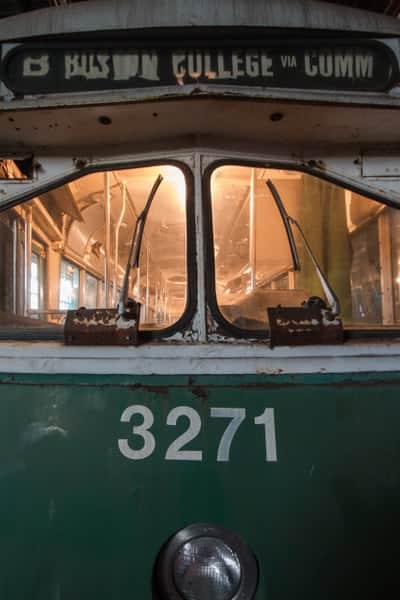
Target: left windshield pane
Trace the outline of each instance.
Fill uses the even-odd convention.
[[[187,301],[186,222],[186,184],[183,172],[173,164],[93,173],[83,177],[0,213],[0,328],[9,330],[39,328],[62,328],[67,310],[83,306],[87,308],[117,307],[136,221],[142,211],[155,180],[160,173],[163,179],[149,210],[142,241],[139,268],[131,273],[128,295],[141,303],[141,329],[163,329],[174,324],[183,314]]]

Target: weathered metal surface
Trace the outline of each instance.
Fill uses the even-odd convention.
[[[344,339],[343,327],[340,319],[332,316],[331,312],[318,306],[287,307],[280,306],[273,308],[271,307],[267,309],[271,336],[270,344],[272,348],[275,346],[292,346],[316,344],[338,344],[343,343]]]
[[[126,346],[139,344],[139,339],[138,328],[140,312],[140,304],[133,301],[125,314],[119,314],[118,309],[88,309],[82,308],[68,311],[64,328],[64,337],[66,345],[119,345]]]
[[[124,348],[93,346],[89,348],[68,346],[58,343],[44,343],[4,342],[0,344],[0,372],[16,373],[71,374],[89,374],[95,376],[106,373],[116,376],[131,374],[163,376],[173,373],[179,375],[189,374],[210,376],[231,374],[246,375],[264,374],[275,375],[313,374],[324,373],[374,373],[396,372],[400,363],[400,340],[374,342],[370,340],[348,342],[343,345],[330,346],[278,347],[271,349],[264,342],[260,344],[236,342],[222,344],[213,339],[213,344],[170,344],[163,343]]]
[[[160,138],[156,140],[156,127],[149,132],[148,152],[132,155],[124,144],[117,148],[121,153],[113,156],[94,154],[83,166],[71,155],[82,142],[81,131],[85,127],[92,142],[89,152],[95,152],[100,146],[104,150],[113,148],[111,142],[114,134],[123,144],[130,134],[126,124],[136,112],[132,107],[114,107],[108,111],[115,117],[115,124],[109,134],[105,133],[97,126],[96,119],[90,124],[86,120],[87,109],[83,108],[79,116],[69,109],[65,118],[76,118],[73,134],[69,132],[71,148],[62,147],[63,156],[59,154],[62,135],[66,122],[60,120],[60,134],[52,134],[56,143],[54,149],[56,155],[52,155],[53,148],[48,149],[46,154],[35,156],[35,177],[31,180],[0,180],[0,205],[19,202],[30,198],[51,187],[57,187],[62,181],[75,179],[87,173],[86,169],[106,169],[114,164],[132,166],[148,161],[176,160],[186,163],[192,170],[194,154],[207,166],[218,160],[248,160],[268,162],[271,166],[308,170],[316,175],[328,176],[348,188],[354,188],[366,196],[377,197],[400,205],[400,177],[385,177],[386,160],[392,165],[399,155],[398,147],[390,144],[383,149],[379,159],[381,176],[369,177],[363,176],[359,147],[348,144],[345,150],[340,146],[329,154],[322,150],[318,135],[312,144],[300,142],[304,132],[301,123],[306,118],[310,130],[307,135],[311,138],[320,129],[317,121],[330,115],[328,134],[334,136],[336,129],[342,129],[351,118],[354,122],[354,134],[361,129],[363,119],[377,116],[376,127],[364,128],[363,146],[370,147],[372,137],[380,133],[390,141],[400,134],[400,130],[393,121],[391,112],[374,109],[344,111],[330,107],[287,107],[287,121],[275,131],[269,118],[259,121],[265,113],[266,107],[259,103],[250,103],[247,126],[242,131],[243,138],[233,142],[225,135],[233,126],[241,105],[229,102],[220,104],[207,101],[206,105],[189,103],[183,113],[174,102],[168,103],[168,109],[164,105],[166,125],[159,126],[159,134],[166,141],[168,127],[173,123],[187,131],[190,122],[203,132],[201,121],[206,113],[204,139],[201,134],[195,139],[199,145],[203,138],[205,147],[214,145],[218,148],[199,154],[193,144],[193,139],[184,136],[162,143]],[[143,106],[137,113],[138,119],[137,132],[138,138],[145,133],[147,109]],[[18,112],[12,118],[25,130],[33,114],[28,111],[22,124]],[[48,120],[56,117],[56,111],[44,111],[43,128]],[[15,123],[0,114],[0,125],[14,127]],[[196,176],[195,194],[201,195],[200,177]],[[290,142],[290,146],[279,145],[279,139],[283,136]],[[212,137],[207,135],[208,127],[217,129]],[[172,120],[176,112],[181,115],[179,122]],[[27,138],[27,143],[34,144],[34,138]],[[177,144],[187,150],[176,151]],[[269,138],[270,147],[261,138]],[[49,139],[44,131],[42,140]],[[273,110],[277,105],[272,105],[267,111]],[[293,128],[293,123],[298,123],[299,127]],[[377,152],[374,163],[378,164]],[[17,144],[16,137],[11,143]]]
[[[251,2],[234,0],[171,0],[167,3],[163,0],[153,0],[145,5],[139,0],[98,0],[85,3],[37,11],[0,20],[0,40],[10,40],[38,36],[67,34],[72,32],[97,31],[109,32],[115,30],[171,27],[216,26],[250,27],[267,26],[274,28],[333,30],[344,32],[353,30],[362,33],[399,35],[400,25],[395,18],[336,5],[309,0],[255,0]]]
[[[257,600],[381,598],[383,584],[398,596],[397,542],[400,531],[400,460],[398,436],[400,376],[396,373],[376,375],[301,376],[139,377],[4,375],[0,379],[0,596],[2,600],[51,599],[121,600],[132,597],[150,600],[153,563],[165,539],[190,523],[213,522],[235,531],[249,543],[259,561],[260,577]],[[172,443],[188,429],[188,418],[180,417],[175,427],[166,423],[169,414],[180,406],[194,410],[201,422],[201,431],[185,447],[197,460],[165,459]],[[136,415],[129,423],[120,419],[129,406],[146,407],[155,419],[144,433],[154,436],[154,450],[145,458],[129,459],[120,451],[120,441],[126,440],[132,449],[143,449],[143,417]],[[217,460],[221,441],[230,419],[212,417],[211,409],[245,410],[245,418],[232,439],[228,460]],[[267,407],[275,410],[276,460],[266,460],[264,425],[254,423]]]
[[[58,0],[26,0],[22,7],[19,0],[3,0],[0,10],[0,18],[2,18],[51,6],[58,6],[86,0],[61,0],[61,2]],[[392,0],[364,0],[328,0],[332,3],[341,5],[352,6],[366,10],[371,10],[383,14],[397,16],[400,11],[399,3]]]

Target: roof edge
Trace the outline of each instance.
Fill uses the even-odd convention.
[[[353,32],[378,36],[400,36],[400,19],[358,9],[312,0],[226,0],[140,0],[93,0],[84,2],[42,9],[0,20],[0,41],[7,42],[51,36],[61,36],[76,33],[80,34],[101,31],[105,32],[160,28],[217,27],[262,27],[286,29],[303,29],[321,31]]]

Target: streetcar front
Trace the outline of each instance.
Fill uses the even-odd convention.
[[[213,2],[140,6],[140,2],[79,3],[0,21],[2,52],[0,116],[0,538],[0,597],[5,600],[139,597],[144,600],[288,600],[292,598],[379,597],[383,581],[396,587],[399,474],[400,177],[398,135],[400,28],[398,20],[319,3],[287,2],[225,4],[217,9]]]

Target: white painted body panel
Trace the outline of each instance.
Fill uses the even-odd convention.
[[[338,346],[285,347],[270,349],[267,345],[239,343],[182,345],[174,344],[154,344],[128,348],[112,347],[68,347],[58,343],[28,343],[2,342],[0,346],[0,373],[65,374],[129,375],[225,375],[266,374],[270,375],[312,373],[358,373],[398,371],[400,362],[400,342],[367,342],[359,343],[351,342]]]

